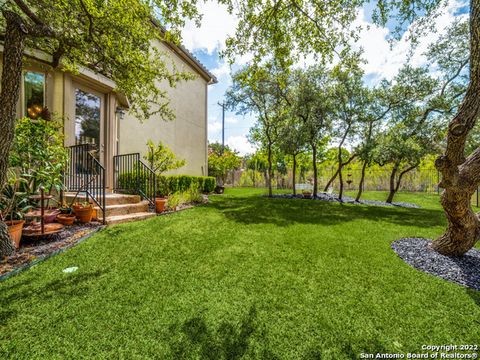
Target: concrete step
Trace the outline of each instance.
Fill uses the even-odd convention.
[[[138,212],[140,213],[136,213],[121,215],[110,216],[106,218],[106,223],[109,225],[135,221],[147,219],[156,216],[156,214],[155,213],[147,212]]]
[[[132,195],[113,193],[106,193],[105,197],[107,206],[113,205],[132,204],[140,203],[142,198],[138,195]],[[65,195],[65,199],[68,205],[73,200],[76,194],[77,193],[67,192]],[[80,202],[85,201],[85,194],[80,193],[77,197],[76,201]]]
[[[141,202],[129,204],[109,205],[106,206],[106,217],[136,213],[148,212],[149,208],[149,204],[148,201],[141,201]],[[98,217],[101,218],[103,213],[99,207],[95,207],[97,211]]]

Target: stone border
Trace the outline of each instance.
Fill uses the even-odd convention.
[[[432,240],[421,238],[403,238],[392,243],[391,247],[400,258],[408,264],[418,270],[468,288],[480,291],[480,250],[476,248],[470,250],[463,257],[452,257],[439,254],[430,247]]]
[[[40,263],[69,249],[86,240],[99,231],[106,227],[104,226],[99,226],[94,228],[89,232],[74,242],[62,248],[56,250],[46,255],[37,258],[28,263],[24,264],[17,268],[5,273],[0,276],[0,282],[6,280],[11,277],[16,275]]]
[[[337,194],[332,194],[321,192],[322,193],[317,193],[317,197],[314,198],[306,197],[300,194],[295,195],[291,194],[273,194],[273,198],[294,198],[312,200],[317,200],[331,202],[345,203],[359,205],[370,205],[377,206],[394,207],[411,208],[417,209],[422,208],[418,205],[410,203],[400,202],[387,203],[382,201],[372,200],[361,200],[357,202],[354,198],[344,195],[340,201]]]

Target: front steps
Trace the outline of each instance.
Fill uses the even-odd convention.
[[[115,224],[145,219],[156,216],[154,212],[149,212],[149,205],[148,201],[142,201],[140,196],[136,195],[131,195],[112,193],[107,193],[105,198],[106,202],[106,224]],[[69,205],[75,196],[75,193],[66,193],[64,198]],[[99,207],[95,207],[97,211],[97,216],[100,221],[104,217]],[[79,194],[77,197],[76,202],[80,202],[85,201],[85,194]]]

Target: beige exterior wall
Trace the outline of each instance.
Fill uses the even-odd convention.
[[[207,81],[198,74],[196,79],[180,83],[174,88],[170,88],[168,84],[158,84],[161,88],[167,90],[171,108],[176,116],[175,121],[165,121],[156,115],[142,123],[133,116],[128,113],[120,123],[120,154],[136,152],[140,152],[143,157],[145,153],[147,140],[151,140],[155,143],[161,141],[169,147],[178,157],[186,160],[186,166],[171,172],[177,174],[200,175],[207,175]],[[158,47],[169,54],[178,70],[194,72],[182,59],[163,44],[157,43]]]

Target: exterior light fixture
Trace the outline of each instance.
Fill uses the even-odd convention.
[[[125,118],[125,109],[121,108],[122,107],[117,107],[115,112],[121,121],[122,120]]]

